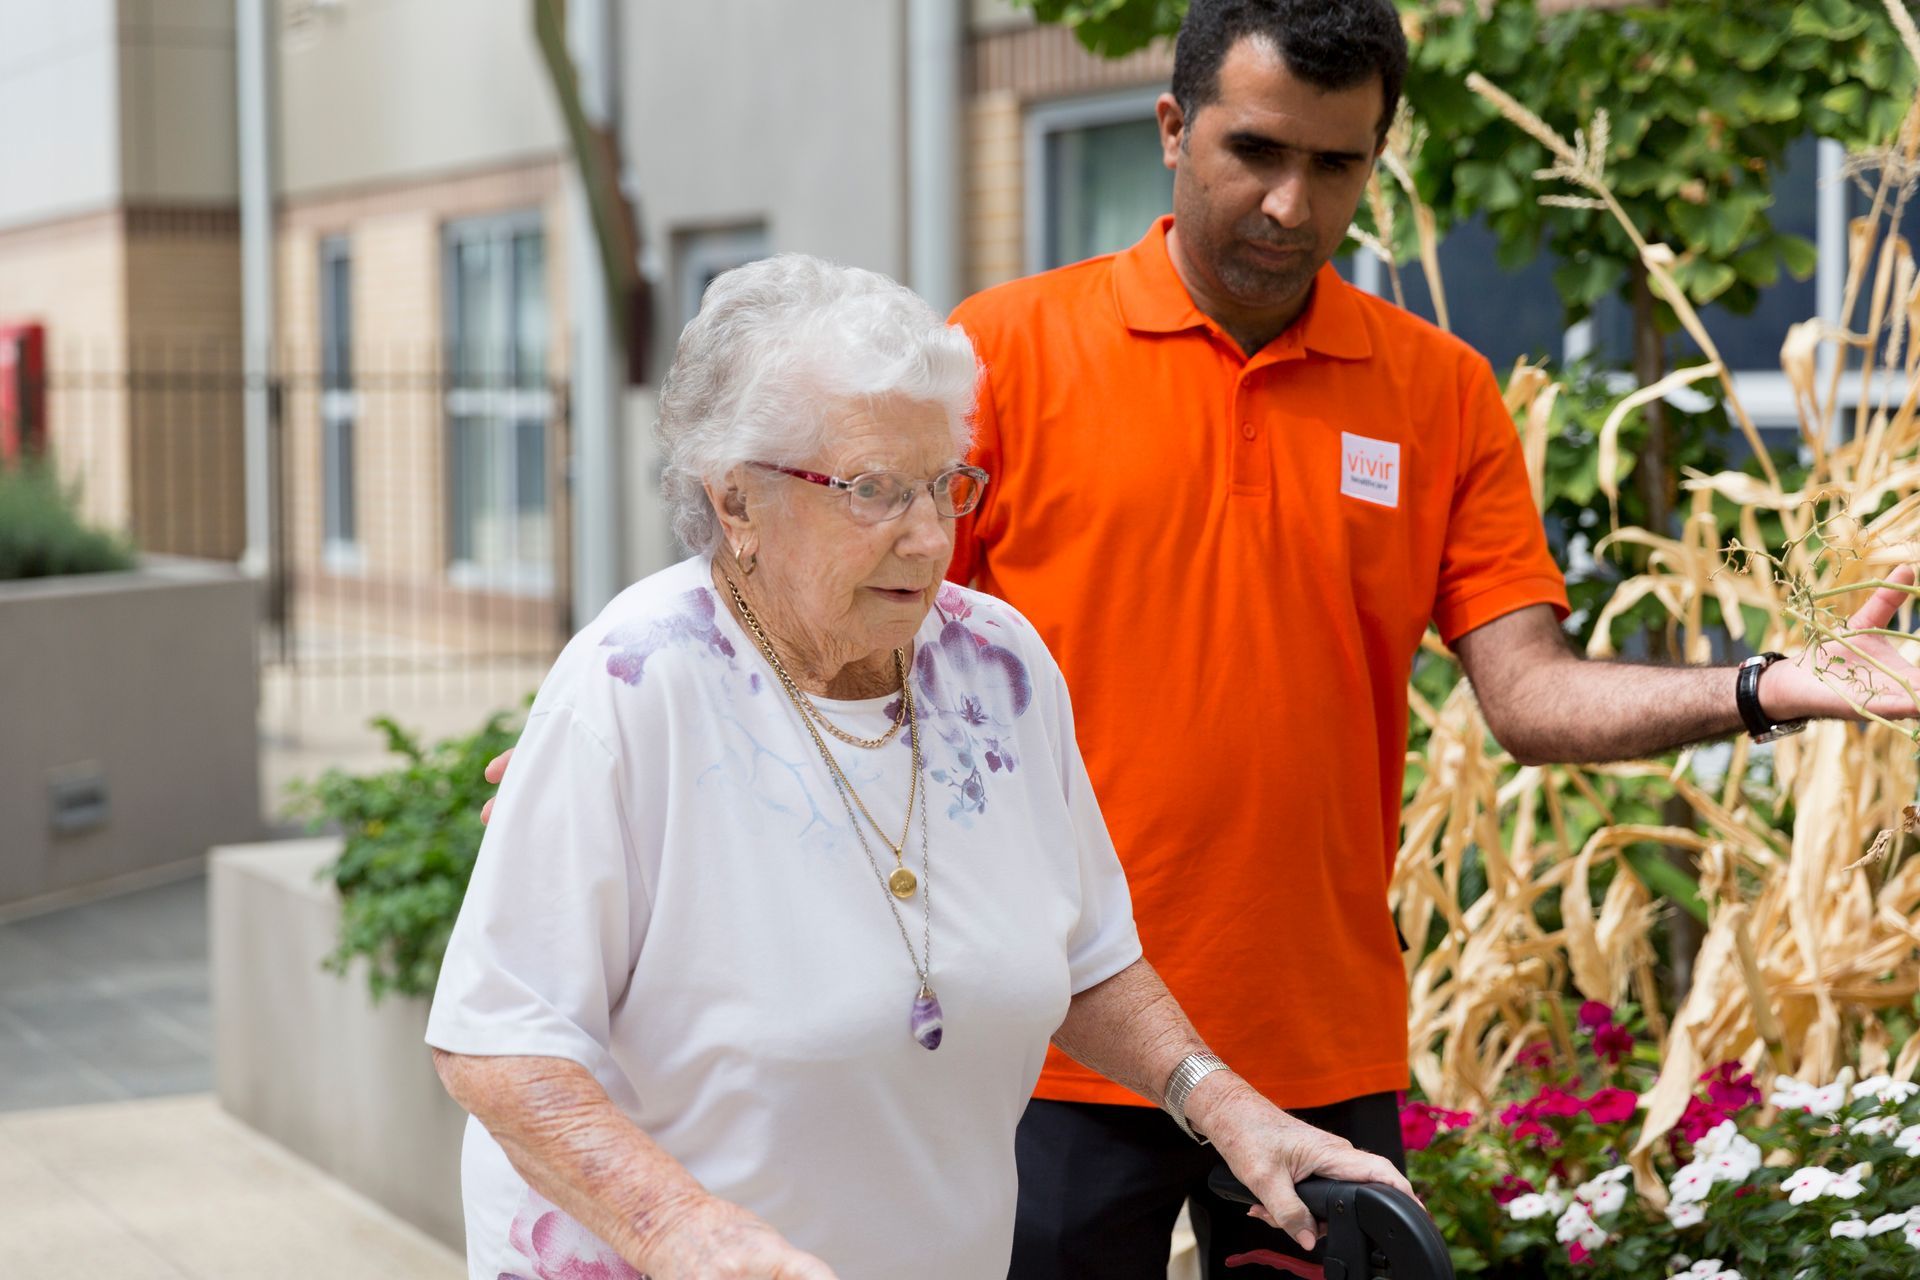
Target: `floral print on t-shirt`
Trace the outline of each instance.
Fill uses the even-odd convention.
[[[497,1280],[646,1280],[605,1243],[530,1187],[509,1229],[509,1244],[529,1264],[527,1273],[501,1272]]]
[[[922,750],[931,762],[930,747],[940,743],[945,758],[929,770],[929,779],[952,792],[947,816],[969,827],[971,815],[985,812],[987,799],[986,778],[992,774],[1013,772],[1018,766],[1012,727],[1032,702],[1033,686],[1026,665],[1011,648],[1000,645],[988,631],[1000,629],[999,620],[983,612],[979,619],[957,586],[942,584],[934,606],[943,623],[936,641],[921,646],[914,664],[923,737]]]

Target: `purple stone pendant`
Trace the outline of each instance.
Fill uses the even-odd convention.
[[[939,1048],[943,1037],[943,1012],[938,999],[929,986],[923,984],[912,1008],[910,1029],[917,1042],[930,1051]]]

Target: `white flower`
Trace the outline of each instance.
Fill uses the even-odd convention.
[[[1909,1220],[1909,1214],[1882,1214],[1866,1226],[1866,1234],[1870,1236],[1878,1236],[1899,1228],[1907,1224]]]
[[[1715,1181],[1712,1172],[1704,1165],[1696,1161],[1680,1167],[1669,1182],[1670,1197],[1674,1203],[1684,1204],[1697,1202],[1705,1198]]]
[[[1525,1221],[1558,1214],[1562,1206],[1560,1198],[1552,1193],[1526,1193],[1515,1198],[1506,1205],[1509,1216],[1516,1221]]]
[[[1578,1200],[1567,1206],[1556,1222],[1556,1239],[1563,1243],[1577,1242],[1589,1251],[1598,1249],[1606,1244],[1609,1238],[1608,1232],[1596,1224],[1587,1206]]]
[[[1874,1137],[1891,1137],[1901,1131],[1901,1118],[1896,1114],[1885,1114],[1862,1118],[1848,1123],[1847,1130],[1850,1134]]]
[[[1682,1229],[1697,1225],[1705,1219],[1705,1207],[1697,1202],[1672,1202],[1667,1208],[1666,1215],[1673,1226]]]
[[[1723,1267],[1720,1259],[1707,1259],[1695,1263],[1687,1270],[1675,1273],[1667,1280],[1737,1280],[1742,1280],[1741,1274],[1736,1270]]]
[[[1806,1107],[1814,1091],[1814,1086],[1805,1084],[1790,1076],[1782,1075],[1776,1077],[1773,1091],[1767,1099],[1769,1105],[1785,1110],[1800,1110]]]
[[[1831,1171],[1815,1166],[1810,1166],[1796,1170],[1782,1182],[1781,1188],[1789,1193],[1790,1203],[1797,1205],[1808,1203],[1824,1194],[1836,1177]]]
[[[1852,1199],[1864,1194],[1863,1178],[1871,1173],[1871,1164],[1863,1163],[1853,1166],[1843,1173],[1833,1178],[1824,1189],[1822,1194],[1837,1198]]]
[[[1885,1075],[1876,1075],[1860,1082],[1853,1088],[1853,1097],[1857,1100],[1869,1097],[1898,1106],[1920,1093],[1920,1086],[1908,1081],[1895,1081]]]
[[[1804,1110],[1820,1116],[1830,1116],[1846,1103],[1848,1095],[1847,1077],[1843,1075],[1841,1079],[1832,1084],[1817,1087],[1801,1082],[1790,1076],[1776,1077],[1774,1091],[1768,1097],[1769,1104],[1784,1110]]]
[[[1832,1223],[1829,1234],[1834,1238],[1863,1239],[1868,1233],[1868,1225],[1857,1217],[1849,1217]]]
[[[1578,1186],[1575,1193],[1578,1199],[1586,1202],[1594,1214],[1610,1214],[1618,1211],[1626,1203],[1627,1189],[1623,1184],[1632,1172],[1629,1166],[1620,1165],[1606,1171]]]
[[[1920,1158],[1920,1123],[1903,1129],[1895,1139],[1895,1145],[1911,1158]]]
[[[1915,1249],[1920,1250],[1920,1223],[1910,1221],[1903,1230],[1903,1237],[1908,1245]]]
[[[1732,1120],[1724,1120],[1702,1137],[1695,1147],[1695,1157],[1717,1154],[1727,1149],[1738,1135],[1738,1128]]]

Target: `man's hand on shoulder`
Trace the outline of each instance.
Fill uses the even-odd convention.
[[[509,748],[488,763],[484,770],[483,775],[486,781],[497,786],[502,780],[509,765],[515,748]],[[489,822],[496,797],[487,800],[482,806],[481,817],[483,824]]]

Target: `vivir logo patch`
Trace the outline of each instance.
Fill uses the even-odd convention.
[[[1380,441],[1345,432],[1341,436],[1342,477],[1339,491],[1344,495],[1384,506],[1397,508],[1400,490],[1400,445],[1396,442]]]

